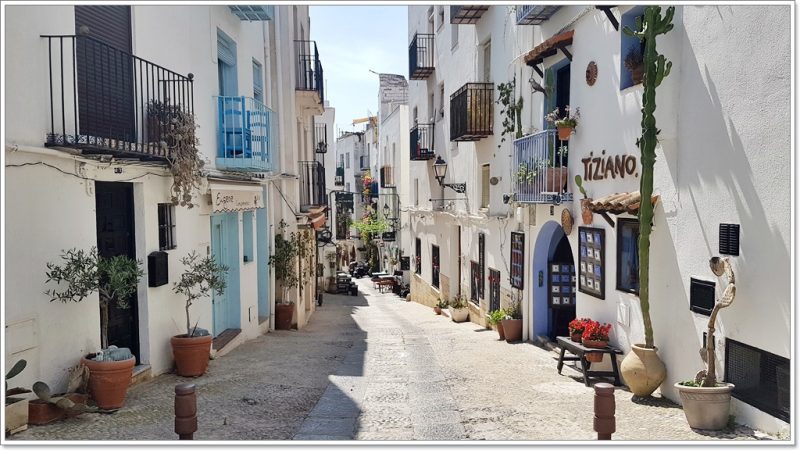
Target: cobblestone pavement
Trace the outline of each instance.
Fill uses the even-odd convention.
[[[457,324],[423,306],[374,291],[367,280],[358,281],[363,297],[326,295],[325,302],[302,331],[275,331],[240,346],[228,355],[211,362],[208,374],[193,380],[198,386],[199,430],[195,439],[232,440],[461,440],[595,440],[592,428],[593,390],[584,386],[579,373],[566,364],[562,375],[556,374],[556,354],[527,343],[510,344],[498,340],[496,332],[468,323]],[[168,374],[130,389],[125,408],[112,415],[87,414],[52,425],[31,428],[12,439],[173,440],[173,387],[187,379]],[[702,432],[689,429],[680,407],[663,398],[634,402],[628,390],[616,389],[617,440],[758,440],[775,438],[742,426],[720,432]]]

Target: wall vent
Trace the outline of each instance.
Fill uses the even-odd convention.
[[[725,375],[724,380],[735,385],[732,395],[736,398],[784,421],[790,422],[790,363],[788,359],[731,339],[726,339],[725,364]]]
[[[719,253],[721,254],[737,256],[739,255],[739,246],[740,224],[727,224],[721,223],[719,226]]]
[[[690,310],[694,312],[708,316],[711,312],[715,303],[715,283],[711,281],[702,280],[694,278],[690,278]]]

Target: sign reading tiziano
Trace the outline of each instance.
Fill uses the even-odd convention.
[[[590,152],[589,157],[581,159],[584,165],[584,174],[583,179],[587,181],[601,180],[611,178],[615,179],[618,177],[623,178],[627,175],[635,177],[639,177],[637,169],[638,166],[636,157],[632,155],[624,155],[605,156],[606,151],[604,149],[600,156],[595,156]]]
[[[262,192],[251,190],[219,190],[211,189],[213,212],[229,212],[262,208],[263,204]]]

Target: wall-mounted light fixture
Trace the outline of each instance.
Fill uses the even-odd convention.
[[[433,164],[434,175],[436,179],[440,186],[444,187],[448,187],[458,193],[464,193],[466,190],[466,183],[443,183],[447,170],[448,166],[446,162],[440,157],[442,156],[437,156],[437,160]]]

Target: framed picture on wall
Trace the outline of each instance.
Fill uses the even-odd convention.
[[[579,256],[580,261],[579,266],[580,268],[578,290],[583,293],[587,294],[600,299],[605,299],[605,278],[606,272],[604,268],[605,264],[605,230],[600,228],[584,227],[579,227],[579,233],[581,237],[579,244],[580,247]],[[586,236],[585,242],[582,236]]]

